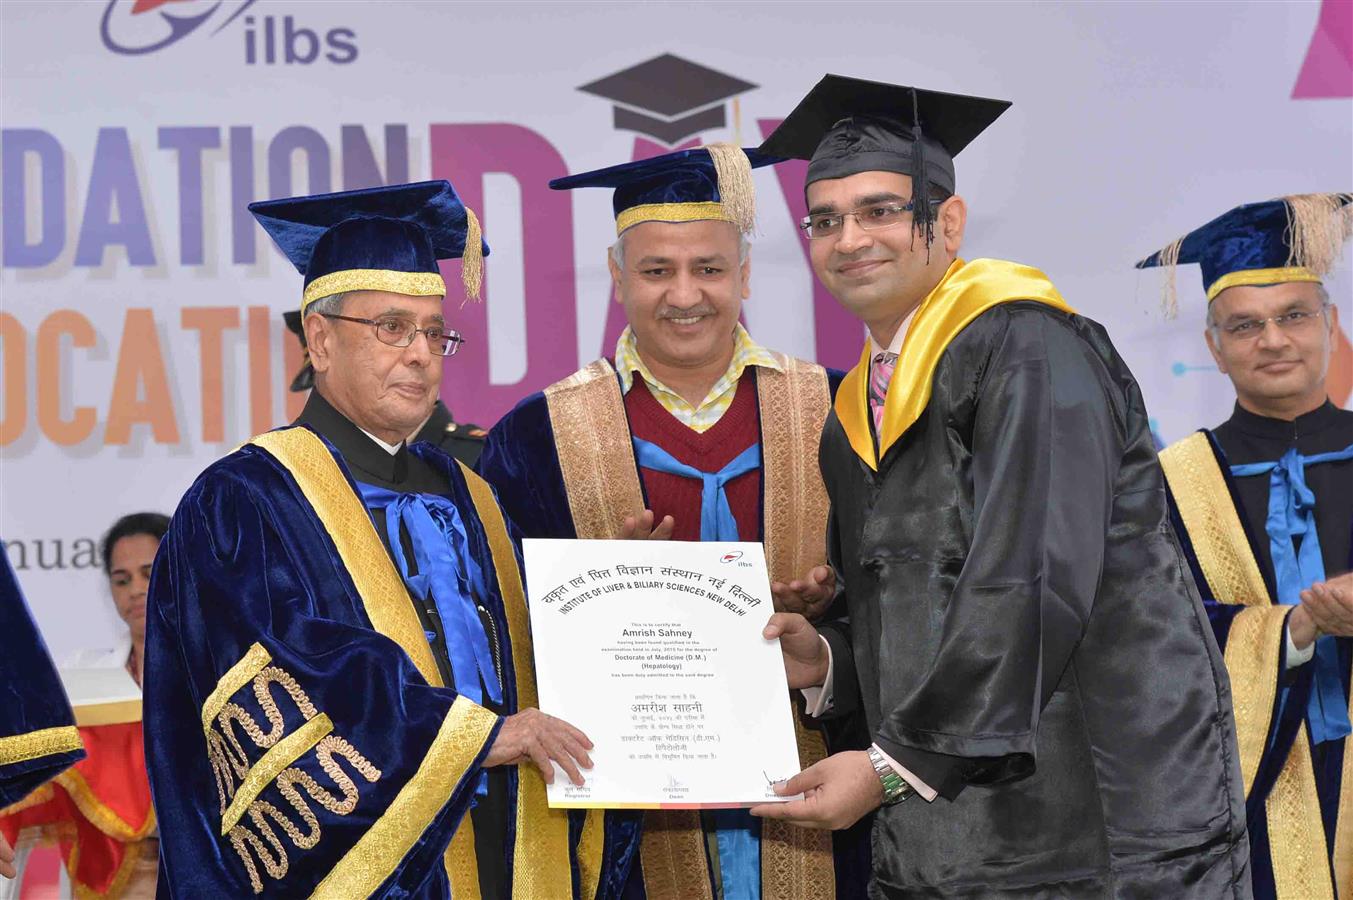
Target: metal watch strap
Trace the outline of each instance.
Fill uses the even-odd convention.
[[[872,765],[882,784],[883,792],[883,805],[887,806],[902,802],[913,793],[912,787],[896,771],[876,746],[871,745],[868,750],[868,755]]]

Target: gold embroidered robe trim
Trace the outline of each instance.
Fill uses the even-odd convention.
[[[83,745],[77,728],[73,726],[58,726],[0,738],[0,765],[8,765],[48,756],[82,749]]]
[[[532,764],[518,766],[517,823],[512,876],[514,897],[530,898],[558,896],[561,874],[569,871],[568,811],[549,808],[545,784],[539,770]],[[490,486],[461,462],[460,466],[489,542],[511,640],[518,709],[539,707],[533,649],[526,602],[515,549],[508,535],[503,515]],[[600,875],[602,842],[594,840],[579,848],[578,859],[582,897],[594,898]],[[595,820],[599,829],[603,813],[599,810],[588,810],[588,821]]]
[[[819,438],[830,406],[830,392],[824,368],[777,353],[783,370],[756,369],[763,465],[763,537],[771,576],[779,581],[801,577],[811,566],[825,563],[828,502],[816,463]],[[602,358],[544,391],[576,535],[581,539],[617,538],[623,517],[642,513],[644,503],[623,396],[613,367]],[[704,837],[696,810],[652,810],[645,812],[641,851],[645,890],[651,900],[712,900]],[[762,825],[762,896],[767,900],[834,897],[835,886],[830,832],[807,831],[767,819]],[[805,729],[792,709],[802,768],[813,764],[827,755],[820,734]]]
[[[618,537],[624,516],[641,514],[644,510],[643,495],[634,458],[626,411],[615,371],[609,362],[601,358],[544,391],[573,522],[578,538],[610,539]]]
[[[256,437],[250,442],[264,449],[288,470],[328,533],[361,598],[373,627],[398,643],[430,685],[443,686],[434,657],[402,581],[388,555],[359,496],[353,492],[323,440],[304,427],[280,429]],[[486,743],[498,718],[486,709],[459,698],[451,708],[457,721],[449,713],[437,740],[450,733],[458,747],[440,746],[442,758],[461,757],[467,734],[478,737],[479,746],[469,758],[471,762]],[[456,898],[479,896],[471,819],[465,815],[443,859]],[[398,814],[394,805],[372,826],[383,824],[380,833],[409,834],[415,841],[440,805],[430,810],[409,800]],[[358,866],[375,866],[384,871],[372,889],[387,877],[402,856],[379,857],[380,845],[364,844],[365,838],[338,865],[350,858],[359,859]],[[346,877],[339,879],[340,892],[348,890]],[[410,815],[425,812],[429,817],[420,821]],[[362,855],[353,856],[364,845]]]
[[[365,612],[374,629],[392,639],[403,649],[429,684],[442,686],[436,663],[406,588],[377,533],[371,518],[360,497],[353,491],[323,440],[305,427],[292,427],[261,434],[250,441],[270,454],[288,470],[329,535],[360,596]]]
[[[463,697],[457,697],[415,774],[400,790],[391,804],[317,886],[311,897],[338,900],[369,896],[389,877],[398,861],[404,858],[421,836],[426,825],[444,807],[483,748],[487,737],[498,720],[495,714]],[[464,893],[454,893],[459,899]]]
[[[333,731],[333,724],[327,714],[320,713],[273,745],[249,770],[222,817],[221,836],[227,835],[266,786],[273,782],[278,775]]]
[[[224,673],[202,707],[201,718],[204,734],[209,734],[213,723],[230,698],[241,689],[252,682],[257,674],[263,670],[272,660],[271,653],[256,641],[250,647],[242,658]]]
[[[95,794],[84,777],[76,768],[72,767],[52,779],[65,790],[82,814],[102,832],[121,842],[132,843],[146,839],[155,830],[157,822],[153,808],[148,808],[145,819],[139,825],[124,821],[120,815],[102,802]],[[0,815],[4,815],[6,811],[0,810]],[[51,799],[50,788],[47,799]]]
[[[1210,592],[1219,603],[1247,606],[1232,621],[1224,657],[1230,677],[1245,792],[1251,792],[1267,740],[1275,704],[1285,622],[1290,609],[1273,603],[1229,491],[1221,464],[1206,432],[1199,431],[1165,449],[1159,456],[1168,485]],[[1275,885],[1279,897],[1334,898],[1312,760],[1305,725],[1300,725],[1287,759],[1265,802]],[[1349,794],[1350,782],[1344,781],[1340,807]],[[1338,831],[1342,835],[1348,823],[1340,819]]]

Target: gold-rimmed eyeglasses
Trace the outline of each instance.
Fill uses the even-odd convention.
[[[340,320],[373,326],[377,337],[382,343],[395,347],[403,348],[411,345],[419,333],[424,334],[430,349],[434,354],[446,357],[454,355],[465,340],[458,332],[434,325],[426,328],[420,328],[411,320],[395,316],[389,316],[376,319],[362,318],[330,313],[321,313],[326,318]]]

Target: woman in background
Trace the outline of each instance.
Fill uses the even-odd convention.
[[[62,896],[97,897],[106,900],[154,898],[157,878],[158,840],[145,764],[141,720],[103,724],[85,722],[79,729],[88,757],[0,815],[0,833],[17,846],[20,831],[30,847],[35,834],[58,842],[70,885],[62,884]],[[154,558],[169,522],[167,515],[145,512],[122,516],[104,536],[100,550],[114,605],[128,632],[112,650],[78,653],[64,661],[68,669],[124,668],[140,688],[143,674],[147,592]],[[18,868],[22,868],[28,847],[19,846]],[[77,725],[83,720],[80,711],[76,712]]]

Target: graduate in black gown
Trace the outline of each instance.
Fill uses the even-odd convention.
[[[599,814],[548,809],[544,790],[556,763],[576,782],[589,764],[586,735],[539,711],[516,536],[485,481],[430,444],[405,444],[438,395],[443,362],[460,342],[442,313],[446,287],[437,260],[463,256],[467,294],[476,295],[483,248],[477,221],[445,180],[252,204],[251,210],[305,278],[302,310],[316,386],[297,424],[258,436],[207,469],[183,496],[155,563],[148,610],[145,687],[146,756],[161,836],[160,894],[173,897],[379,897],[588,898],[616,895],[619,878],[606,879],[608,854],[633,852],[618,831],[603,841]]]
[[[1328,396],[1327,375],[1338,332],[1338,310],[1321,282],[1353,225],[1353,194],[1301,195],[1245,205],[1219,216],[1138,266],[1199,264],[1207,300],[1205,340],[1221,371],[1231,379],[1237,397],[1232,417],[1214,429],[1199,431],[1161,452],[1178,528],[1228,667],[1236,706],[1240,756],[1246,795],[1255,896],[1331,898],[1353,891],[1353,811],[1343,804],[1353,803],[1353,757],[1348,756],[1350,667],[1353,659],[1353,466],[1353,411],[1336,408]]]
[[[805,798],[752,811],[814,827],[843,827],[875,808],[872,897],[1249,897],[1242,789],[1224,664],[1170,525],[1163,481],[1138,386],[1100,325],[1076,314],[1041,271],[1004,260],[959,258],[967,207],[955,191],[953,157],[1007,107],[1006,103],[827,76],[762,146],[762,152],[808,159],[806,229],[815,273],[871,334],[858,364],[844,379],[825,427],[820,456],[832,510],[829,550],[849,612],[849,626],[814,628],[793,613],[773,616],[766,634],[780,637],[792,685],[815,689],[814,713],[843,714],[857,684],[874,742],[867,752],[838,753],[789,780],[782,790]]]

